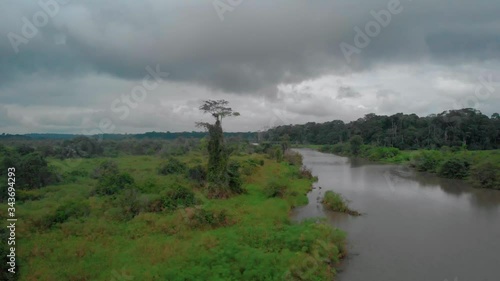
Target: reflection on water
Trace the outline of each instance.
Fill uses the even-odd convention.
[[[339,279],[343,281],[374,280],[388,281],[413,280],[483,280],[500,281],[500,191],[474,189],[463,181],[443,179],[427,173],[420,173],[402,166],[371,163],[361,159],[351,159],[300,148],[305,163],[319,178],[312,191],[308,194],[309,204],[294,210],[293,217],[298,220],[310,217],[325,217],[334,225],[348,232],[350,256],[344,263]],[[340,193],[350,201],[350,206],[365,215],[358,217],[324,211],[320,201],[326,190],[333,190]]]

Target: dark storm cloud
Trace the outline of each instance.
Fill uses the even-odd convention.
[[[423,58],[433,58],[448,64],[461,63],[465,60],[498,59],[500,50],[500,2],[495,0],[465,1],[401,1],[402,12],[392,16],[391,21],[367,47],[363,48],[352,65],[347,64],[339,47],[340,42],[354,44],[354,27],[364,28],[373,17],[369,12],[386,9],[390,0],[362,1],[245,1],[233,10],[224,14],[224,21],[220,21],[211,1],[116,1],[106,0],[76,1],[60,6],[60,10],[28,43],[19,45],[19,53],[15,54],[7,36],[9,32],[20,34],[23,26],[22,17],[30,18],[42,8],[34,1],[22,1],[6,0],[1,3],[0,29],[2,37],[0,44],[0,80],[5,84],[23,75],[42,71],[65,76],[77,76],[87,72],[107,73],[127,79],[141,79],[146,66],[160,64],[164,70],[170,72],[170,80],[199,84],[211,88],[235,93],[254,92],[280,83],[297,82],[350,67],[356,71],[371,68],[374,64],[389,61],[411,63]]]

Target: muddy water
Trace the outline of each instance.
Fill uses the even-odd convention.
[[[416,172],[401,166],[374,164],[362,160],[346,158],[305,149],[297,149],[304,157],[304,164],[312,170],[320,179],[309,194],[309,205],[294,209],[293,218],[297,220],[312,217],[325,217],[334,226],[346,231],[348,235],[349,258],[343,262],[340,273],[337,279],[341,281],[469,281],[500,281],[500,191],[476,189],[461,181],[441,179],[433,175]],[[341,194],[350,201],[350,207],[365,215],[358,217],[324,211],[319,201],[326,190],[333,190]]]

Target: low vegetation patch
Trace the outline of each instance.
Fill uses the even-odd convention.
[[[347,201],[339,194],[332,191],[326,191],[324,197],[322,201],[323,205],[329,210],[337,212],[347,213],[351,215],[357,216],[361,215],[359,212],[352,210],[348,207]]]

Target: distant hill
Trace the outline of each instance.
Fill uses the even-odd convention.
[[[197,132],[193,131],[191,132],[148,132],[141,134],[105,134],[101,136],[104,139],[110,140],[133,139],[161,139],[172,140],[180,137],[185,138],[193,138],[200,139],[206,136],[207,132]],[[0,135],[0,140],[61,140],[72,139],[81,135],[77,134],[66,134],[44,133],[16,134],[4,134],[6,133]],[[257,132],[224,132],[225,137],[237,137],[254,142],[257,138]],[[95,138],[98,135],[94,135]]]

